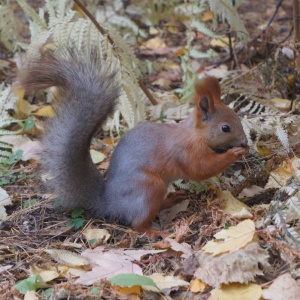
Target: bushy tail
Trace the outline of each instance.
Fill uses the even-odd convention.
[[[88,57],[82,57],[78,51],[69,49],[58,54],[51,51],[46,51],[39,60],[30,63],[28,67],[20,73],[20,82],[26,91],[35,91],[53,86],[58,87],[58,95],[53,105],[55,117],[48,122],[45,135],[42,141],[43,147],[42,163],[44,172],[46,175],[48,188],[57,195],[59,200],[59,205],[65,208],[83,207],[92,211],[97,202],[98,208],[104,200],[102,196],[104,187],[103,178],[92,162],[89,152],[90,143],[93,136],[99,127],[113,111],[119,94],[119,85],[114,81],[115,74],[100,61],[96,51],[92,51]]]

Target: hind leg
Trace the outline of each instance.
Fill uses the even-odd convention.
[[[140,205],[139,209],[135,215],[131,223],[132,227],[136,229],[139,233],[145,233],[149,238],[154,239],[160,236],[165,237],[169,235],[169,233],[163,231],[159,231],[151,229],[150,226],[152,221],[161,209],[164,201],[164,196],[166,195],[167,189],[165,182],[159,177],[153,174],[147,174],[147,180],[139,187],[142,192],[143,202],[142,200],[143,205]]]
[[[183,200],[187,199],[187,197],[185,191],[177,191],[175,192],[170,192],[164,197],[161,209],[164,209],[169,208],[173,206],[178,203],[182,202]]]

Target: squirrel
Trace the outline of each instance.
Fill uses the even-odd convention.
[[[48,120],[45,134],[42,140],[42,168],[49,178],[46,185],[57,196],[60,205],[63,209],[84,208],[95,218],[104,217],[111,221],[117,221],[125,225],[130,225],[140,233],[144,233],[151,238],[156,238],[162,232],[150,229],[151,222],[162,208],[170,207],[176,200],[176,196],[167,193],[167,186],[178,178],[201,181],[218,174],[245,154],[248,148],[246,138],[238,115],[221,102],[221,90],[218,80],[213,77],[206,77],[195,84],[194,111],[187,119],[177,124],[170,124],[147,122],[141,123],[122,136],[112,155],[105,180],[93,163],[89,151],[92,137],[107,118],[113,114],[120,94],[120,85],[116,81],[116,73],[103,63],[95,51],[91,51],[88,58],[76,51],[67,48],[63,55],[52,50],[45,51],[40,58],[31,62],[20,73],[19,80],[26,92],[33,92],[54,86],[58,88],[57,99],[53,103],[55,117]]]

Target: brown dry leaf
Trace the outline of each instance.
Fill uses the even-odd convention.
[[[106,229],[88,228],[83,231],[83,234],[92,246],[93,247],[98,246],[107,242],[107,241],[111,236],[107,230]]]
[[[288,273],[282,275],[275,279],[275,280],[268,289],[263,290],[263,295],[264,299],[269,300],[278,300],[280,294],[280,299],[297,300],[299,299],[300,291],[300,287],[296,280],[292,278],[292,276]]]
[[[233,215],[237,213],[240,213],[243,209],[246,210],[250,210],[250,208],[246,205],[234,197],[231,193],[232,192],[225,190],[227,191],[223,191],[219,197],[222,201],[221,201],[223,204],[223,210],[227,213],[231,215]],[[251,213],[250,216],[251,218]]]
[[[168,224],[169,225],[179,212],[186,211],[188,207],[190,200],[183,200],[183,201],[175,205],[170,208],[161,210],[158,216],[160,222],[161,228],[165,228]]]
[[[257,242],[253,242],[243,249],[240,250],[233,253],[227,253],[216,257],[210,254],[201,252],[197,255],[197,258],[199,266],[195,272],[194,276],[209,285],[215,288],[220,288],[221,284],[228,284],[232,282],[247,283],[254,281],[256,275],[263,275],[263,273],[259,267],[259,265],[265,267],[269,266],[268,260],[269,256],[267,250],[260,247]]]
[[[189,228],[190,220],[188,219],[184,220],[183,220],[178,224],[176,224],[175,229],[175,240],[178,242],[186,235],[189,230]]]
[[[47,117],[51,118],[54,117],[54,113],[53,109],[51,105],[46,105],[48,106],[45,106],[37,110],[36,112],[32,113],[33,115],[41,117]]]
[[[134,286],[128,287],[114,286],[114,288],[118,295],[122,296],[126,296],[131,295],[132,297],[134,293],[135,294],[140,295],[142,290],[141,287],[142,286]],[[129,299],[133,299],[135,298],[131,298]],[[137,299],[139,299],[138,297]]]
[[[164,276],[163,274],[159,273],[155,273],[147,277],[152,279],[160,290],[166,295],[169,295],[170,292],[174,290],[176,290],[181,286],[189,286],[189,283],[177,277],[173,276]],[[148,288],[146,287],[145,287],[146,289]]]
[[[190,245],[186,243],[179,243],[173,239],[167,238],[164,240],[169,243],[172,249],[177,252],[181,252],[183,253],[180,257],[187,258],[191,256],[193,252]]]
[[[87,266],[89,265],[89,261],[85,258],[78,255],[72,252],[64,250],[50,249],[45,249],[44,251],[50,255],[54,260],[64,265],[70,266],[73,267]]]
[[[259,285],[251,283],[247,285],[244,285],[236,283],[232,284],[224,286],[223,285],[221,289],[215,289],[211,291],[211,296],[207,299],[210,300],[257,300],[261,299],[262,291],[261,287]]]
[[[201,17],[201,21],[206,22],[211,21],[213,18],[213,12],[211,10],[206,10],[202,15]]]
[[[191,279],[190,286],[190,291],[193,293],[201,293],[205,291],[205,289],[209,286],[201,280],[197,279],[193,279],[192,281]]]
[[[229,252],[231,253],[238,250],[242,248],[246,245],[253,240],[255,233],[255,223],[251,220],[248,219],[241,222],[236,226],[233,226],[228,229],[224,229],[213,236],[218,240],[223,240],[221,241],[210,241],[201,249],[206,252],[214,254],[212,255],[217,255],[222,253]]]
[[[164,252],[164,250],[134,250],[112,249],[108,251],[102,246],[100,246],[94,249],[88,249],[82,252],[82,256],[90,261],[91,267],[92,265],[92,270],[80,275],[76,282],[81,284],[88,285],[92,284],[97,281],[103,278],[110,278],[118,274],[127,273],[132,273],[142,275],[142,271],[141,267],[131,261],[140,260],[142,256],[149,254],[154,254]],[[74,274],[73,272],[70,273]]]

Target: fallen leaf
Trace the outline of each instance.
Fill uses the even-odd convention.
[[[82,252],[82,257],[88,259],[92,268],[92,270],[81,274],[75,282],[86,285],[94,284],[93,283],[103,278],[111,278],[116,275],[124,273],[133,274],[143,275],[141,267],[138,265],[132,262],[136,260],[140,260],[142,256],[149,254],[154,254],[164,252],[164,250],[134,250],[112,249],[108,251],[102,246],[100,246],[94,249],[88,249]]]
[[[43,250],[50,255],[54,260],[62,264],[73,267],[85,266],[89,265],[89,261],[85,258],[72,252],[64,250],[48,249]]]
[[[163,40],[158,36],[157,36],[153,38],[148,40],[142,45],[141,49],[146,48],[150,49],[154,49],[163,48],[163,49],[167,48],[167,46]]]
[[[91,149],[90,152],[93,163],[96,164],[100,163],[105,159],[105,155],[102,153],[93,149]]]
[[[192,255],[192,250],[190,245],[186,243],[179,243],[173,239],[167,238],[164,240],[169,243],[172,249],[177,252],[182,252],[182,253],[181,257],[186,258]]]
[[[211,40],[210,44],[212,47],[219,48],[229,48],[229,38],[227,36],[223,36],[219,38],[218,39],[214,38]],[[233,47],[235,43],[235,39],[233,38],[231,38],[232,45]]]
[[[0,186],[0,221],[2,221],[6,219],[7,215],[6,210],[4,206],[11,205],[12,203],[11,199],[7,192],[2,188]]]
[[[243,209],[249,210],[249,207],[237,199],[228,191],[223,191],[219,197],[221,200],[223,210],[227,213],[232,215],[236,213],[238,213]]]
[[[261,287],[259,285],[251,283],[247,285],[246,285],[235,283],[236,284],[225,285],[224,287],[223,285],[221,289],[215,289],[211,291],[211,296],[207,299],[210,300],[257,300],[261,299],[262,291]]]
[[[162,275],[164,274],[159,273],[155,273],[147,277],[152,279],[160,290],[166,295],[170,295],[169,294],[175,287],[176,291],[180,286],[189,286],[189,283],[175,276],[170,276],[172,275],[166,276]]]
[[[274,281],[268,289],[263,290],[262,294],[264,299],[269,300],[278,300],[278,298],[280,294],[280,299],[297,300],[299,299],[300,291],[300,287],[296,280],[288,273],[287,273],[280,276],[274,280]]]
[[[236,226],[233,226],[228,229],[224,229],[213,236],[217,239],[222,241],[209,241],[202,249],[203,251],[217,255],[221,253],[227,252],[231,253],[240,249],[247,245],[247,244],[253,240],[255,233],[255,223],[251,220],[248,219],[241,222]]]
[[[267,250],[260,247],[260,246],[256,241],[243,248],[233,253],[226,253],[217,257],[207,253],[201,252],[198,254],[196,258],[191,257],[193,264],[199,266],[194,273],[195,278],[199,279],[211,286],[215,288],[220,288],[221,284],[228,284],[233,282],[244,283],[248,283],[255,280],[256,275],[263,275],[261,268],[269,267],[268,259],[270,258]]]
[[[201,21],[206,22],[211,21],[213,18],[213,12],[211,10],[206,10],[202,15],[201,17]]]
[[[54,279],[59,277],[60,275],[57,268],[53,266],[51,266],[48,268],[43,268],[43,269],[36,266],[30,266],[30,268],[29,273],[30,271],[30,276],[36,275],[40,275],[42,278],[44,282],[48,282]]]
[[[271,103],[279,110],[283,112],[288,112],[290,109],[291,104],[291,100],[279,98],[273,98],[272,100],[271,98]]]
[[[53,109],[51,105],[46,105],[48,106],[45,106],[37,110],[37,111],[33,113],[31,114],[37,116],[42,117],[50,117],[50,118],[54,117],[54,113]]]
[[[85,237],[93,247],[98,246],[102,244],[107,242],[107,241],[111,236],[107,230],[106,229],[88,228],[83,231],[83,234]]]
[[[183,200],[183,201],[175,205],[170,208],[161,210],[158,216],[160,222],[161,228],[165,228],[168,224],[169,225],[179,212],[186,211],[188,207],[190,200]]]
[[[241,210],[232,214],[232,216],[240,220],[244,219],[248,219],[253,217],[253,216],[246,208],[242,208]]]
[[[132,296],[134,294],[140,295],[142,290],[140,286],[123,287],[118,286],[114,286],[114,288],[118,295],[123,296],[131,295]]]
[[[12,150],[14,154],[15,153],[19,150],[20,150],[24,153],[22,153],[22,158],[20,158],[24,161],[33,160],[39,160],[40,156],[40,154],[42,151],[42,146],[41,142],[37,141],[35,141],[29,140],[31,141],[26,141],[25,143],[14,146]]]
[[[300,160],[296,157],[292,157],[294,158],[290,159],[290,163],[288,163],[285,161],[283,161],[281,165],[275,170],[271,172],[272,177],[271,175],[265,187],[265,189],[274,188],[278,188],[280,187],[278,183],[272,178],[275,177],[278,182],[283,186],[287,184],[288,179],[294,174],[292,173],[296,170],[292,170],[291,167],[295,161]]]
[[[193,279],[192,281],[191,279],[190,286],[190,291],[193,293],[201,293],[205,291],[208,287],[208,285],[201,280],[197,279]]]
[[[256,185],[252,185],[252,186],[248,188],[244,188],[240,193],[237,198],[250,198],[263,192],[264,190],[264,189]]]
[[[38,294],[34,291],[27,291],[24,297],[24,300],[39,300],[39,298]]]

